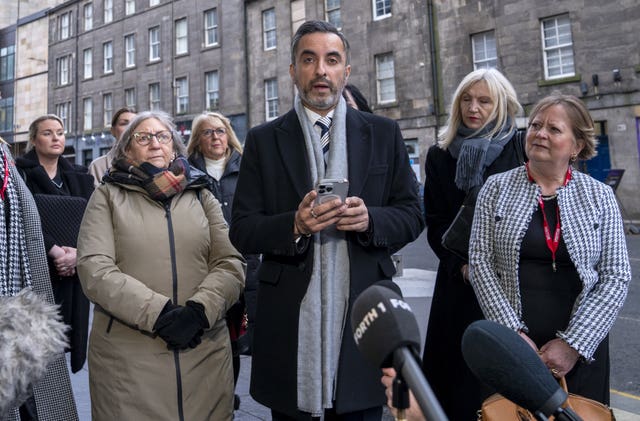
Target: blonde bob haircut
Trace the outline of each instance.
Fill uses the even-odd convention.
[[[204,112],[195,118],[192,124],[191,134],[187,148],[187,153],[189,157],[195,152],[202,154],[200,147],[200,140],[202,132],[205,130],[205,124],[217,126],[221,123],[225,128],[227,135],[227,141],[228,145],[226,153],[226,159],[230,157],[232,150],[236,150],[239,154],[242,154],[242,147],[232,127],[229,119],[220,113],[212,112]]]
[[[29,141],[25,149],[28,153],[34,146],[34,142],[38,132],[39,124],[44,121],[49,120],[54,120],[58,122],[64,130],[64,124],[62,119],[58,116],[54,114],[46,114],[39,117],[32,121],[29,127]]]
[[[535,104],[530,114],[528,128],[536,116],[551,107],[557,105],[562,107],[565,111],[569,119],[573,135],[577,144],[581,149],[576,158],[582,160],[587,160],[597,155],[597,148],[598,142],[595,135],[594,122],[588,110],[582,101],[573,95],[568,95],[555,92],[550,95],[543,98]]]
[[[494,106],[494,107],[485,124],[470,136],[471,137],[483,130],[487,125],[495,121],[495,126],[487,135],[490,139],[497,134],[507,123],[508,118],[511,118],[510,128],[516,128],[515,116],[523,109],[519,103],[515,90],[511,84],[502,73],[493,68],[479,69],[472,72],[465,76],[458,86],[454,94],[449,114],[449,118],[445,127],[438,139],[438,143],[439,147],[446,150],[451,143],[456,138],[458,128],[463,124],[461,108],[460,105],[463,94],[469,90],[473,85],[481,81],[485,81]]]

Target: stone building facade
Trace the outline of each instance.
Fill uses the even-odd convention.
[[[68,141],[76,145],[76,162],[86,164],[109,149],[114,140],[109,131],[111,118],[116,110],[126,105],[140,110],[162,110],[172,115],[186,140],[194,117],[205,110],[221,111],[231,118],[241,136],[246,130],[246,102],[243,29],[244,24],[242,3],[237,1],[195,1],[191,0],[157,1],[72,0],[64,3],[50,12],[50,82],[49,109],[67,118]],[[68,21],[72,22],[70,33],[64,28]]]
[[[637,42],[640,19],[640,3],[632,0],[619,0],[603,6],[602,2],[587,0],[554,0],[459,1],[437,2],[438,48],[444,103],[448,106],[455,84],[480,61],[488,59],[482,46],[491,44],[496,66],[513,84],[526,113],[518,124],[524,128],[529,110],[537,100],[555,91],[577,96],[587,105],[595,121],[600,143],[599,156],[579,166],[598,179],[605,180],[610,169],[624,169],[624,174],[616,191],[626,218],[640,220],[640,158],[640,49]]]
[[[609,8],[591,0],[456,0],[452,1],[412,0],[117,0],[69,0],[48,11],[48,111],[64,115],[78,163],[86,163],[108,149],[113,141],[109,133],[108,116],[126,103],[140,110],[159,108],[173,115],[187,139],[193,117],[204,110],[214,110],[230,116],[241,140],[248,128],[279,116],[292,106],[295,89],[289,74],[291,36],[304,20],[323,19],[336,23],[351,43],[351,81],[365,94],[374,112],[398,120],[419,177],[424,174],[424,157],[446,119],[452,95],[459,81],[475,67],[496,66],[514,85],[525,110],[517,124],[526,128],[528,111],[538,99],[556,90],[577,95],[588,105],[596,122],[601,141],[599,157],[580,167],[603,180],[610,168],[626,170],[617,191],[627,218],[640,220],[640,156],[640,50],[637,45],[637,26],[640,21],[640,3],[634,0],[616,0]],[[24,115],[16,99],[16,122]]]

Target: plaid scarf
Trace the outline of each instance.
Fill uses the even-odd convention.
[[[4,185],[3,199],[0,208],[0,296],[12,296],[17,295],[19,291],[25,287],[30,287],[32,283],[28,257],[26,249],[26,240],[22,215],[22,208],[18,198],[15,184],[16,180],[11,176],[17,174],[9,171],[10,166],[14,165],[12,158],[4,151],[4,146],[0,144],[0,185]]]
[[[160,202],[166,201],[184,190],[188,183],[190,174],[190,165],[185,157],[179,156],[171,162],[167,169],[159,168],[147,162],[139,162],[126,158],[121,158],[114,161],[111,169],[104,179],[105,182],[114,182],[142,187],[149,195],[153,199]]]

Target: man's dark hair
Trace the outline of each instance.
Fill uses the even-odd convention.
[[[291,47],[291,64],[295,65],[297,48],[300,40],[303,36],[317,32],[326,33],[332,33],[338,36],[342,40],[346,56],[346,64],[350,64],[350,48],[347,40],[343,33],[338,30],[335,26],[328,22],[315,20],[313,21],[306,21],[300,26],[293,37]]]

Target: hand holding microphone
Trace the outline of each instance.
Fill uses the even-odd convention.
[[[424,376],[419,361],[417,354],[420,344],[420,333],[416,319],[409,306],[395,290],[399,290],[397,286],[390,281],[383,281],[366,289],[355,301],[351,316],[351,322],[355,343],[363,355],[371,362],[377,366],[383,368],[393,366],[408,385],[426,418],[432,421],[448,420],[446,416]]]

